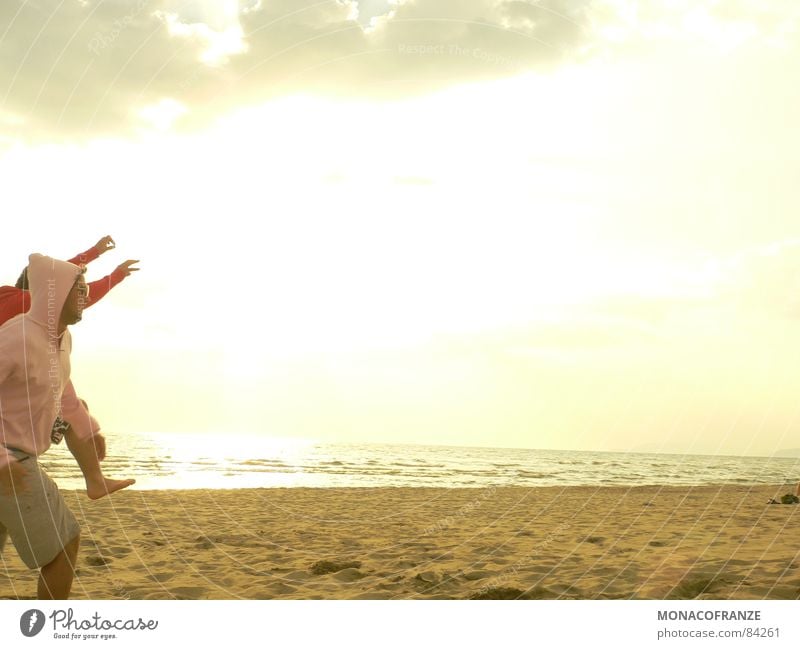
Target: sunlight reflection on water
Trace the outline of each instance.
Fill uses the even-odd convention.
[[[493,486],[622,485],[782,484],[796,482],[800,473],[800,459],[780,458],[584,452],[546,450],[323,443],[308,439],[276,438],[253,434],[166,434],[145,433],[130,435],[108,435],[109,455],[103,465],[105,474],[111,477],[132,477],[137,479],[136,489],[209,489],[284,487],[368,487],[391,486],[477,487]],[[83,482],[75,462],[63,446],[51,448],[40,462],[63,489],[83,489]]]

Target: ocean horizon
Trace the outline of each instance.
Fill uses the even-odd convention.
[[[134,489],[221,489],[287,487],[406,487],[597,486],[786,484],[800,480],[800,458],[634,452],[554,450],[358,443],[335,443],[244,434],[137,433],[109,435],[109,455],[103,464],[105,475],[115,478],[136,478]],[[75,461],[63,444],[52,447],[39,461],[63,489],[83,489],[84,483]]]

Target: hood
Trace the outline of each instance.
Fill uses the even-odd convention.
[[[46,325],[49,323],[57,325],[65,302],[78,276],[82,274],[83,269],[72,263],[55,259],[37,253],[29,255],[28,280],[31,299],[31,305],[27,314],[28,318]]]

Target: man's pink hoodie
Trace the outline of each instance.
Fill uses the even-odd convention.
[[[80,439],[86,439],[99,430],[98,424],[89,414],[75,393],[69,380],[70,368],[71,335],[68,329],[59,337],[58,326],[63,305],[82,269],[74,264],[33,253],[29,258],[28,275],[31,303],[28,311],[9,320],[0,327],[0,467],[13,460],[5,447],[15,448],[37,457],[47,451],[51,443],[50,434],[57,415],[71,423],[75,435]]]

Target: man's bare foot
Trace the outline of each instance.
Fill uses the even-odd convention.
[[[134,479],[118,480],[103,478],[102,481],[93,482],[87,485],[87,495],[89,499],[95,500],[133,485],[136,481]]]

